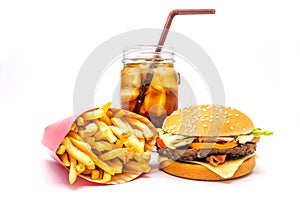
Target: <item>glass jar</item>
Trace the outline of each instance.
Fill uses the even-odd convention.
[[[178,108],[178,93],[179,75],[174,69],[174,53],[172,48],[161,46],[152,45],[147,46],[136,46],[123,52],[123,62],[124,66],[121,72],[120,100],[122,109],[125,109],[147,117],[153,124],[156,128],[161,127],[165,118]]]

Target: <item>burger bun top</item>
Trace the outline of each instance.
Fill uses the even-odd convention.
[[[203,104],[201,105],[184,107],[184,108],[174,111],[171,115],[166,118],[162,127],[162,129],[166,132],[177,135],[214,137],[219,136],[235,136],[247,134],[254,130],[254,126],[251,120],[247,115],[236,109],[231,107],[226,107],[221,105]]]

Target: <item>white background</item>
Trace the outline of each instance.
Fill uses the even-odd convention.
[[[36,197],[47,199],[106,199],[110,198],[117,199],[167,199],[179,198],[242,199],[270,198],[278,197],[290,199],[297,194],[299,175],[298,148],[299,134],[297,125],[300,119],[299,108],[299,59],[300,54],[299,23],[300,13],[297,1],[252,0],[248,1],[229,0],[225,1],[176,0],[168,1],[155,0],[147,1],[97,1],[12,1],[0,1],[0,103],[1,143],[0,147],[1,157],[0,171],[1,195],[13,199],[21,195],[25,198]],[[232,181],[220,182],[205,182],[188,180],[172,177],[155,169],[150,173],[129,183],[112,186],[90,186],[80,180],[71,186],[68,185],[67,172],[52,160],[47,150],[41,143],[44,128],[50,124],[71,115],[73,110],[73,92],[76,79],[82,64],[90,53],[103,42],[112,37],[123,32],[141,28],[162,28],[169,11],[178,8],[215,8],[217,12],[214,16],[179,16],[174,19],[171,29],[183,34],[198,43],[209,55],[218,69],[224,85],[226,97],[226,104],[238,108],[249,115],[257,127],[274,130],[275,136],[262,139],[257,148],[258,157],[256,168],[250,176]]]

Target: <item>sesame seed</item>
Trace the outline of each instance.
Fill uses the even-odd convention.
[[[198,111],[196,110],[192,110],[194,111],[190,114],[193,115],[197,114]]]
[[[205,129],[208,125],[207,124],[203,124],[203,126]]]
[[[230,126],[230,129],[233,130],[234,129],[233,126]]]
[[[232,116],[232,113],[227,114],[230,116]]]
[[[237,113],[234,115],[237,117],[240,115]]]
[[[243,127],[243,131],[246,131],[246,129],[247,128]]]
[[[205,120],[205,118],[201,118],[201,121],[204,122]]]
[[[226,122],[228,125],[230,121],[228,120]]]
[[[206,108],[202,108],[202,111],[205,112],[206,110]]]
[[[179,114],[180,110],[175,110],[177,111],[173,112],[173,116],[175,114]]]

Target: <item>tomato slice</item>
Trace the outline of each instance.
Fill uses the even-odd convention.
[[[166,146],[161,138],[157,138],[156,141],[157,145],[161,148],[165,148]]]
[[[260,137],[254,137],[251,141],[251,142],[256,143],[260,141]]]

